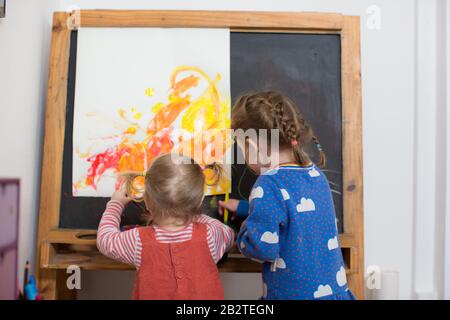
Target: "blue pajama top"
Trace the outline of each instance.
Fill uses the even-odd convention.
[[[263,278],[264,288],[263,299],[324,299],[341,300],[354,298],[347,286],[346,277],[342,255],[339,244],[334,205],[329,184],[323,172],[314,165],[303,167],[296,165],[283,165],[265,173],[258,178],[251,192],[249,200],[248,216],[238,235],[237,242],[239,249],[245,256],[263,262]],[[241,203],[238,211],[242,213],[245,202]]]

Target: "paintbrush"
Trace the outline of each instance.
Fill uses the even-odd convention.
[[[224,223],[227,224],[228,224],[228,219],[229,213],[227,208],[225,206],[224,211]],[[229,195],[227,192],[225,195],[225,203],[228,203],[229,199]]]

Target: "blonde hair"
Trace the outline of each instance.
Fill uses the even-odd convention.
[[[122,175],[126,188],[128,194],[137,202],[145,200],[149,216],[147,220],[147,224],[158,223],[170,217],[182,221],[182,224],[187,224],[201,213],[201,207],[204,196],[205,184],[205,178],[204,169],[212,170],[214,176],[213,183],[219,181],[222,174],[222,168],[219,164],[215,163],[208,165],[203,168],[193,160],[187,157],[177,155],[177,161],[173,160],[171,152],[155,158],[148,170],[144,173],[127,173]],[[143,183],[136,182],[139,177],[144,178]]]
[[[308,165],[311,161],[309,156],[304,150],[304,146],[313,141],[319,154],[318,166],[323,167],[326,163],[326,157],[319,140],[314,133],[312,128],[306,120],[299,112],[294,102],[287,97],[275,91],[269,91],[243,95],[237,100],[233,108],[231,125],[232,129],[241,129],[245,130],[252,129],[267,129],[270,136],[270,129],[279,129],[280,135],[280,147],[292,148],[296,162],[301,165]]]

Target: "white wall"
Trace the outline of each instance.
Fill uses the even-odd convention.
[[[46,94],[46,83],[48,71],[48,66],[51,12],[50,0],[42,1],[8,1],[6,18],[0,20],[0,144],[0,177],[19,177],[21,181],[20,222],[19,239],[19,266],[23,267],[27,259],[34,265],[34,258],[40,171],[43,113]]]
[[[446,12],[446,1],[438,0],[417,0],[416,5],[416,15],[417,19],[416,32],[415,116],[414,189],[413,270],[413,297],[419,299],[434,299],[444,297],[445,247],[446,176],[447,165],[446,152],[446,81],[447,75],[445,66],[447,58],[445,52],[446,45],[445,30],[447,17]]]
[[[446,174],[446,192],[445,196],[446,200],[445,232],[444,247],[445,254],[444,267],[444,279],[443,283],[444,287],[444,295],[445,299],[450,300],[450,186],[450,169],[447,167]],[[445,25],[445,31],[446,43],[444,55],[446,57],[445,66],[446,73],[445,82],[445,91],[447,94],[445,98],[446,110],[446,123],[450,125],[450,96],[447,95],[450,91],[450,61],[449,57],[450,51],[450,4],[447,3],[445,12],[447,17]],[[446,139],[446,159],[450,159],[450,130],[446,127],[445,133]]]
[[[142,0],[76,1],[65,0],[51,1],[14,0],[8,2],[7,20],[0,20],[0,132],[2,137],[12,137],[12,132],[18,132],[18,141],[8,139],[2,142],[0,162],[0,176],[18,176],[22,178],[20,261],[23,266],[24,259],[31,259],[34,246],[41,143],[42,129],[42,118],[45,93],[50,28],[48,24],[51,10],[63,10],[74,4],[84,9],[104,8],[123,9],[179,9],[224,10],[309,11],[338,12],[361,16],[363,104],[365,226],[365,251],[366,265],[377,265],[384,269],[391,269],[400,271],[400,298],[420,297],[416,292],[435,293],[439,296],[442,290],[437,287],[444,267],[438,258],[444,254],[441,238],[434,236],[442,217],[435,214],[437,209],[442,207],[439,201],[430,212],[433,223],[422,228],[420,222],[427,219],[417,209],[424,207],[426,199],[416,195],[426,187],[414,188],[422,169],[414,159],[427,144],[419,143],[417,129],[430,128],[435,132],[428,136],[432,140],[443,135],[436,119],[442,112],[435,102],[435,118],[422,125],[419,116],[423,110],[418,102],[417,90],[421,90],[417,66],[424,64],[417,53],[420,43],[415,31],[420,17],[416,16],[416,4],[420,1],[435,4],[445,0],[371,0],[338,1],[333,0],[298,1],[294,0],[200,1],[146,1]],[[110,273],[90,272],[85,274],[86,282],[80,296],[84,298],[106,297],[112,283],[120,284],[115,297],[127,296],[129,288],[125,284],[130,283],[132,278],[128,273]],[[256,275],[228,275],[223,275],[226,279],[226,295],[230,298],[256,298],[260,290],[260,281]],[[377,5],[381,10],[381,30],[369,30],[366,26],[366,9],[371,5]],[[431,59],[427,63],[438,64],[437,50],[423,54]],[[435,160],[435,154],[429,154],[430,162],[434,163],[434,173],[443,165]],[[418,234],[431,248],[424,247],[413,239]],[[446,188],[439,179],[431,179],[431,183],[436,183],[436,189]],[[420,256],[435,260],[430,268],[426,261],[419,261]],[[421,72],[433,77],[425,66]],[[418,271],[421,267],[426,273],[423,277]],[[430,276],[430,269],[438,272]],[[435,144],[431,152],[439,148]],[[432,11],[428,18],[434,19]],[[444,201],[435,195],[435,200]],[[429,256],[426,251],[431,249]]]

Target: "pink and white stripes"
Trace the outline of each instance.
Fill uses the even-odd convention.
[[[99,225],[97,237],[97,246],[101,253],[107,256],[122,262],[133,265],[138,269],[140,269],[142,245],[137,228],[122,232],[120,230],[120,219],[124,206],[118,201],[111,200],[108,203],[105,211]],[[206,215],[201,215],[196,222],[207,224],[207,240],[211,255],[216,263],[230,247],[232,245],[234,234],[233,230],[219,221]],[[154,226],[155,232],[156,240],[163,243],[177,243],[190,240],[192,236],[193,225],[192,223],[179,230],[173,231]]]

